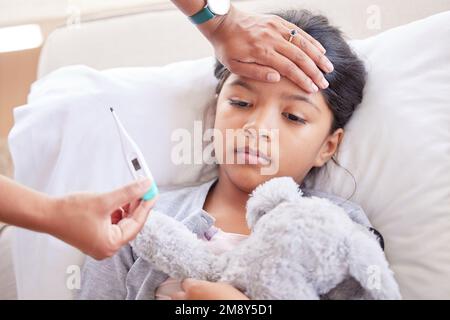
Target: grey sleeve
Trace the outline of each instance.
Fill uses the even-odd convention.
[[[125,299],[127,295],[126,282],[126,278],[129,270],[134,263],[134,259],[131,247],[129,245],[125,245],[113,256],[104,260],[98,261],[90,257],[87,257],[82,269],[81,276],[81,288],[75,294],[75,299],[90,300],[106,300],[104,299],[114,300]]]
[[[353,204],[352,204],[347,211],[352,220],[361,225],[365,227],[378,242],[380,245],[383,251],[385,246],[384,243],[384,239],[382,235],[378,230],[373,227],[364,211],[359,205]]]

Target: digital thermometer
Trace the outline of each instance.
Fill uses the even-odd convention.
[[[142,153],[137,145],[125,129],[123,125],[118,117],[112,108],[109,108],[115,120],[119,133],[121,141],[123,153],[126,161],[131,173],[135,180],[139,180],[143,178],[148,178],[152,181],[152,185],[149,191],[148,190],[142,198],[142,200],[147,201],[153,199],[158,193],[158,189],[151,173],[145,161],[144,157]]]

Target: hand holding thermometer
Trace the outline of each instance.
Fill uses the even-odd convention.
[[[151,173],[146,163],[142,153],[137,145],[129,135],[119,119],[112,108],[109,108],[115,120],[119,133],[121,141],[123,153],[131,173],[136,180],[144,178],[149,178],[152,182],[152,186],[148,192],[142,197],[142,200],[148,201],[154,198],[158,193],[158,189]]]

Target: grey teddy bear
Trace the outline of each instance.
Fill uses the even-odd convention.
[[[399,289],[375,235],[364,227],[352,221],[343,209],[326,199],[315,197],[304,197],[297,183],[290,176],[271,179],[256,188],[252,193],[247,203],[246,219],[251,232],[250,236],[238,244],[233,250],[217,255],[210,252],[204,240],[200,239],[180,222],[160,212],[153,211],[141,232],[131,244],[136,253],[162,271],[175,279],[193,278],[211,281],[221,281],[228,282],[252,299],[401,299]]]

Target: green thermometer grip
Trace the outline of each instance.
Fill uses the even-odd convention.
[[[153,182],[151,188],[146,192],[142,198],[143,201],[148,201],[153,199],[158,193],[159,192],[155,182]]]

